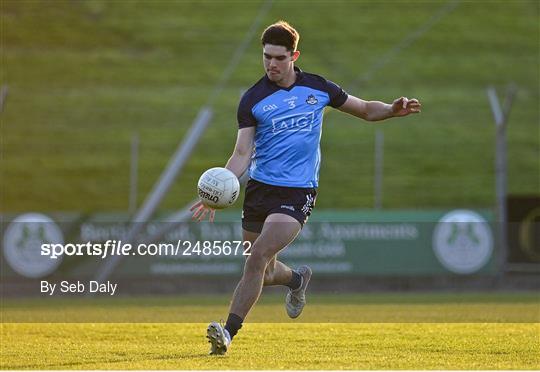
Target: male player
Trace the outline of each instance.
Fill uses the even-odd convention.
[[[305,292],[312,274],[310,267],[302,266],[293,270],[277,259],[277,254],[294,240],[310,215],[315,203],[321,157],[320,142],[324,107],[329,106],[369,121],[376,121],[420,112],[420,104],[417,99],[397,98],[391,105],[376,101],[366,101],[348,94],[338,86],[322,77],[302,71],[294,65],[301,54],[297,49],[300,34],[284,20],[268,26],[262,34],[264,76],[244,94],[239,104],[237,117],[239,127],[235,149],[226,166],[239,178],[249,166],[250,179],[247,184],[242,217],[243,239],[252,243],[251,254],[246,260],[243,275],[234,292],[226,325],[215,322],[210,323],[207,330],[207,337],[211,345],[210,355],[224,355],[247,315],[260,296],[263,286],[282,285],[290,287],[285,300],[287,313],[292,319],[299,316],[306,302]],[[213,222],[215,211],[199,202],[192,207],[193,219],[201,221],[208,217]]]

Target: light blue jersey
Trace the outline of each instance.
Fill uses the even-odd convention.
[[[244,94],[238,107],[238,122],[240,128],[256,126],[254,150],[249,171],[251,178],[270,185],[306,188],[317,188],[321,161],[320,145],[324,108],[327,106],[338,107],[344,104],[348,96],[339,86],[317,75],[306,73],[295,67],[297,78],[295,83],[287,89],[278,86],[265,76]]]

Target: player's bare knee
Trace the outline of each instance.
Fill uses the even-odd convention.
[[[276,248],[270,243],[268,242],[262,242],[256,241],[253,245],[251,251],[251,256],[257,256],[266,261],[266,263],[270,262],[270,261],[275,255]]]
[[[272,259],[273,259],[277,252],[283,248],[272,242],[266,241],[256,241],[253,245],[251,251],[251,255],[258,255],[266,260],[267,264]]]
[[[264,284],[267,285],[273,283],[274,277],[274,268],[272,268],[269,266],[268,266],[265,271],[264,274]]]
[[[246,263],[246,270],[244,271],[253,272],[264,272],[268,262],[268,260],[264,255],[260,253],[252,252],[252,254],[247,258]]]

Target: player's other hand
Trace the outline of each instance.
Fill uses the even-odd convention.
[[[406,97],[401,97],[393,101],[392,106],[392,110],[393,116],[397,117],[404,116],[408,115],[412,113],[420,113],[421,106],[420,102],[416,99],[409,99]]]
[[[202,201],[200,201],[196,203],[189,209],[193,212],[192,219],[193,220],[195,220],[199,222],[203,221],[206,217],[208,214],[209,216],[209,221],[212,222],[214,221],[215,213],[215,209],[209,207],[203,204]]]

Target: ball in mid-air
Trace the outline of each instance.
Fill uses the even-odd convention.
[[[203,204],[214,209],[224,209],[234,204],[238,197],[240,189],[240,185],[237,177],[228,169],[219,167],[215,167],[204,172],[201,176],[198,182],[198,195]]]

